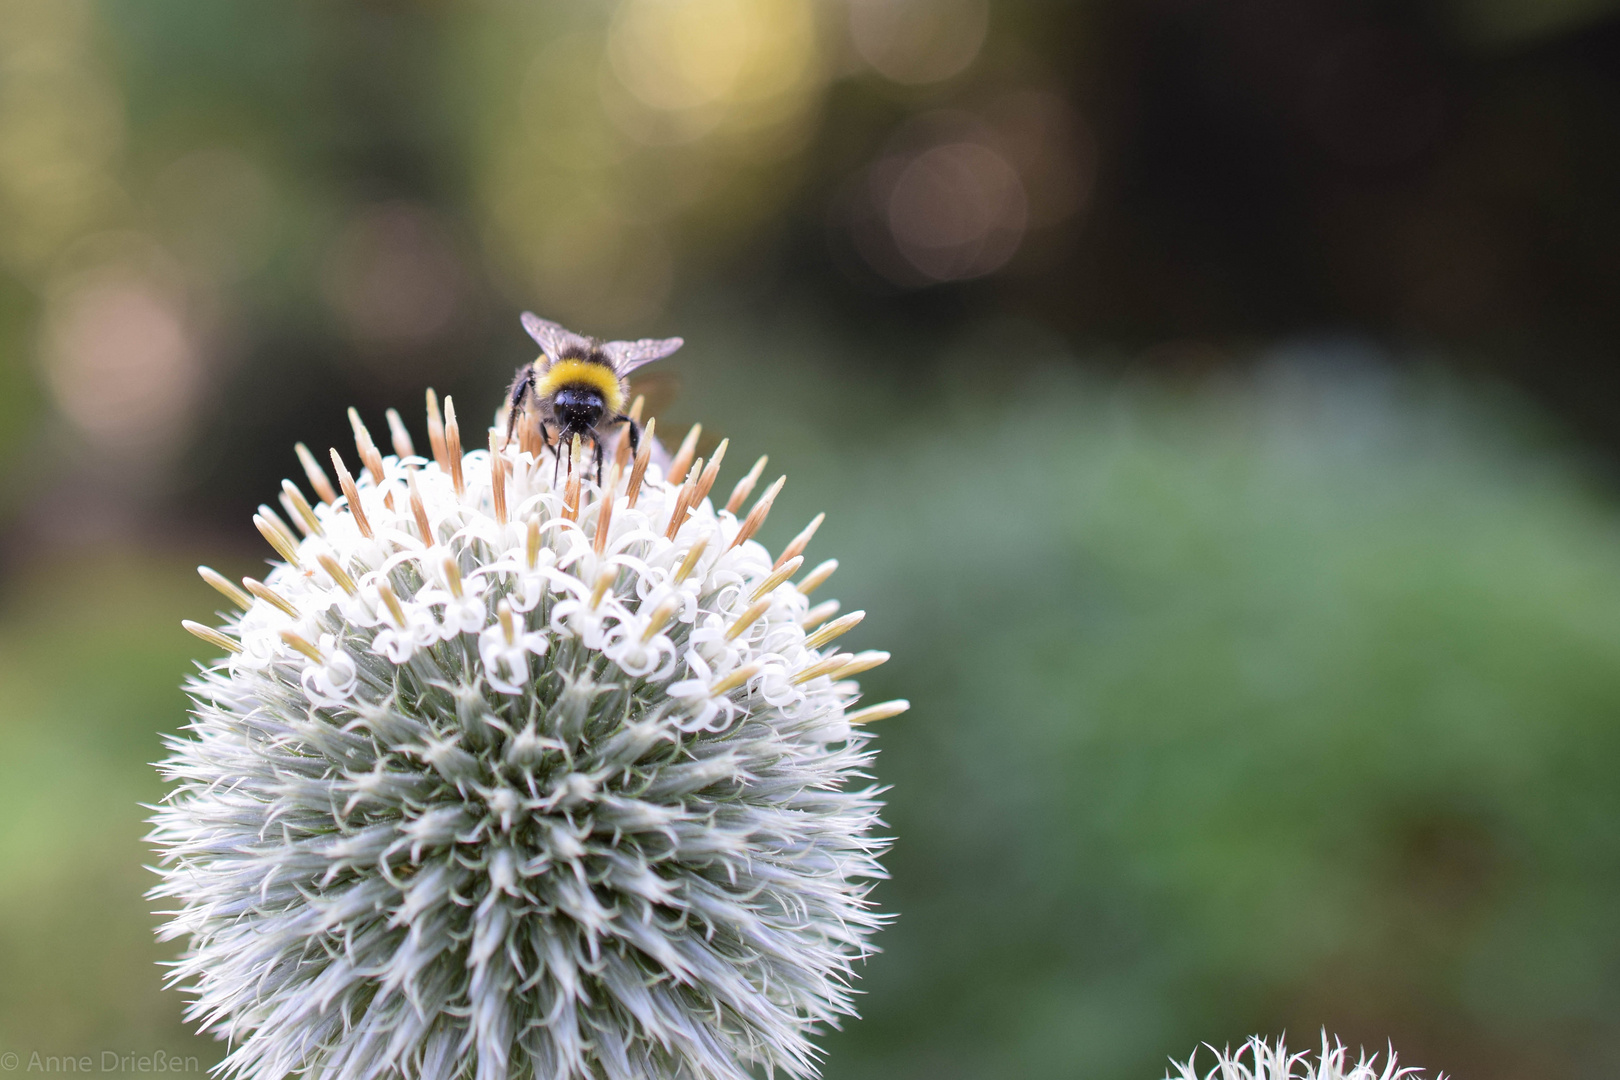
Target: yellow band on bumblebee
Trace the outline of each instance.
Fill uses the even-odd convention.
[[[618,415],[622,410],[624,399],[617,374],[605,364],[577,359],[565,359],[552,364],[537,380],[535,391],[538,396],[548,395],[568,386],[587,386],[599,392],[610,415]]]

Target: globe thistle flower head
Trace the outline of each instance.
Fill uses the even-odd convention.
[[[1381,1067],[1376,1054],[1369,1057],[1364,1050],[1353,1064],[1349,1061],[1347,1048],[1337,1040],[1330,1042],[1324,1029],[1320,1051],[1313,1061],[1309,1052],[1289,1053],[1282,1037],[1272,1046],[1259,1036],[1252,1037],[1234,1053],[1209,1047],[1217,1059],[1212,1067],[1201,1075],[1195,1066],[1196,1053],[1184,1063],[1171,1062],[1176,1071],[1167,1074],[1166,1080],[1400,1080],[1407,1077],[1420,1078],[1421,1070],[1415,1067],[1400,1067],[1394,1049],[1390,1048]],[[1436,1080],[1446,1080],[1443,1073]]]
[[[161,880],[150,895],[174,902],[160,936],[188,942],[170,977],[195,995],[188,1014],[231,1043],[226,1074],[268,1080],[299,1072],[339,1078],[735,1078],[757,1065],[795,1077],[815,1074],[814,1031],[852,1013],[852,968],[883,921],[867,899],[882,853],[868,722],[902,712],[904,701],[856,709],[856,675],[888,656],[838,651],[836,639],[861,619],[809,598],[837,564],[800,572],[816,521],[774,558],[754,537],[782,486],[780,479],[749,505],[764,458],[718,509],[710,497],[725,449],[693,462],[694,436],[669,460],[650,436],[633,458],[621,446],[599,487],[578,446],[500,445],[464,453],[451,402],[442,416],[429,392],[430,457],[418,456],[398,415],[389,413],[394,455],[383,456],[352,409],[360,467],[354,475],[334,450],[331,474],[300,444],[313,501],[293,482],[253,520],[282,559],[261,582],[201,571],[238,609],[218,627],[186,626],[227,654],[189,681],[194,718],[159,768],[174,786],[152,820]]]

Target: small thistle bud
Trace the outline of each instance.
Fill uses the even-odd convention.
[[[904,702],[858,708],[852,675],[888,658],[828,644],[859,616],[817,626],[806,587],[793,581],[818,518],[779,559],[752,538],[782,487],[778,481],[745,513],[736,492],[723,510],[708,501],[720,455],[700,474],[685,446],[670,476],[644,454],[612,468],[603,491],[576,459],[554,486],[552,452],[499,438],[464,454],[452,410],[428,395],[431,459],[418,458],[397,414],[388,416],[395,456],[383,457],[356,413],[357,473],[333,451],[335,487],[307,448],[298,455],[317,502],[289,482],[282,493],[299,533],[266,508],[254,520],[283,561],[241,589],[205,567],[204,578],[244,609],[219,627],[185,625],[226,655],[188,682],[194,718],[159,768],[173,787],[151,821],[161,880],[150,895],[171,902],[160,937],[188,943],[170,978],[196,996],[188,1015],[231,1043],[226,1075],[271,1080],[297,1073],[355,1080],[747,1078],[755,1067],[796,1077],[816,1075],[815,1027],[853,1014],[850,979],[883,920],[867,897],[882,872],[869,722],[899,713]]]
[[[1283,1039],[1279,1038],[1274,1047],[1258,1036],[1253,1037],[1235,1052],[1211,1050],[1216,1058],[1214,1066],[1202,1075],[1195,1066],[1196,1054],[1184,1063],[1171,1062],[1176,1071],[1167,1074],[1166,1080],[1208,1080],[1217,1076],[1223,1080],[1401,1080],[1408,1077],[1418,1080],[1421,1070],[1416,1067],[1398,1067],[1396,1052],[1390,1049],[1381,1068],[1376,1054],[1370,1057],[1363,1051],[1354,1064],[1349,1064],[1346,1047],[1335,1039],[1331,1044],[1324,1030],[1320,1052],[1313,1062],[1307,1051],[1289,1055]],[[1437,1080],[1446,1080],[1442,1073]]]

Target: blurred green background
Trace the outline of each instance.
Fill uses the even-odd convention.
[[[763,452],[791,478],[764,538],[778,545],[818,510],[830,515],[810,554],[843,561],[831,592],[871,613],[857,645],[893,650],[871,692],[912,698],[915,711],[884,726],[881,768],[897,843],[881,902],[900,916],[865,971],[864,1019],[826,1038],[828,1079],[1156,1078],[1167,1056],[1280,1030],[1309,1045],[1320,1028],[1469,1080],[1620,1075],[1620,368],[1620,17],[1606,0],[573,0],[569,2],[0,0],[0,1052],[55,1054],[221,1054],[182,1023],[180,995],[161,991],[139,804],[162,794],[150,762],[185,715],[178,683],[200,651],[177,625],[217,606],[192,566],[248,573],[266,557],[247,517],[295,467],[290,444],[343,445],[349,403],[374,425],[392,405],[415,427],[426,384],[484,416],[532,349],[514,318],[525,307],[600,336],[683,333],[682,395],[660,412],[666,434],[696,420],[731,437],[737,470]]]

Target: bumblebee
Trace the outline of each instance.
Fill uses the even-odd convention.
[[[598,485],[602,482],[604,429],[625,423],[632,453],[639,449],[640,426],[622,411],[628,398],[627,377],[634,369],[672,354],[685,343],[682,338],[600,342],[525,312],[521,318],[525,329],[541,347],[542,355],[519,370],[510,389],[506,439],[509,443],[521,419],[536,424],[543,447],[551,448],[553,432],[556,437],[554,471],[575,436],[592,441]]]

